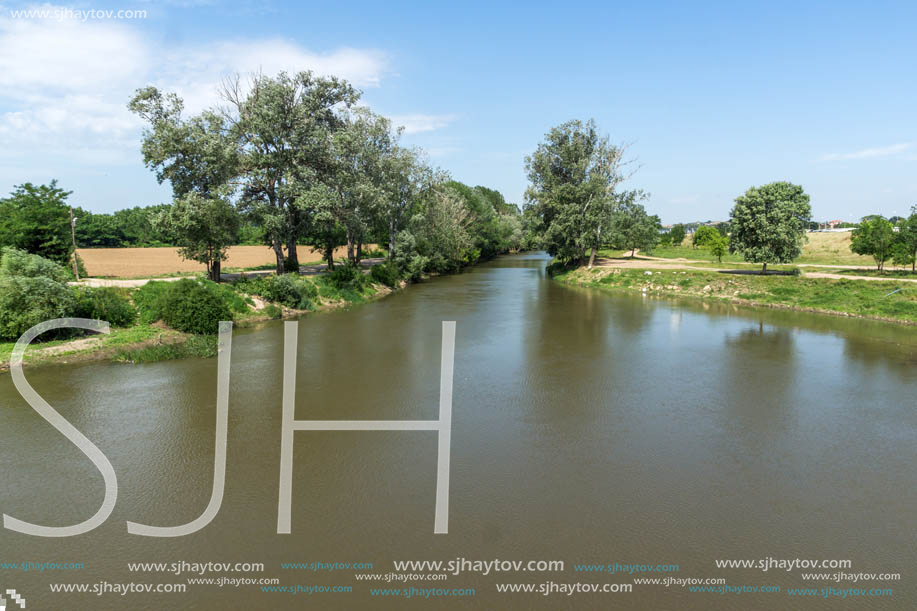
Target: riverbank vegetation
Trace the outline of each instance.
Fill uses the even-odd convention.
[[[655,297],[685,297],[729,302],[743,305],[774,307],[836,315],[861,317],[913,324],[917,324],[917,284],[847,279],[809,278],[791,275],[730,274],[716,271],[682,270],[651,270],[596,267],[592,269],[557,269],[554,278],[564,283],[610,291],[628,292]]]

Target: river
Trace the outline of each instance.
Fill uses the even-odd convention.
[[[108,522],[88,534],[64,539],[36,538],[2,529],[0,562],[83,563],[84,569],[4,573],[33,609],[64,609],[48,583],[177,583],[200,575],[129,571],[128,562],[264,563],[264,573],[209,573],[202,577],[278,578],[286,586],[352,586],[352,593],[267,594],[257,585],[193,585],[183,594],[69,595],[67,609],[449,608],[504,609],[631,608],[635,609],[914,608],[917,604],[917,511],[917,415],[913,391],[917,375],[917,328],[834,317],[601,293],[559,285],[546,275],[544,255],[505,256],[462,273],[416,285],[383,300],[346,310],[306,316],[299,321],[296,418],[322,420],[430,420],[438,417],[441,320],[456,320],[449,535],[433,535],[438,434],[430,431],[296,431],[294,438],[292,534],[276,535],[280,454],[283,323],[236,330],[232,349],[226,490],[221,510],[210,525],[191,536],[163,539],[128,535],[125,521],[169,527],[195,520],[207,505],[212,487],[217,359],[174,361],[140,365],[90,363],[25,369],[32,386],[106,454],[118,474],[119,500]],[[77,523],[96,513],[105,491],[101,475],[83,454],[24,403],[7,374],[0,377],[2,513],[47,526]],[[375,587],[473,588],[476,595],[431,601],[374,597],[355,573],[389,574],[395,560],[456,560],[563,560],[564,572],[462,572],[441,582],[375,583]],[[643,585],[619,594],[496,594],[496,583],[632,583],[634,578],[725,578],[729,586],[780,586],[781,593],[710,594],[677,586]],[[803,582],[800,569],[719,569],[716,559],[850,559],[846,573],[902,573],[901,581],[857,583]],[[893,587],[891,597],[789,599],[787,588]],[[679,565],[677,573],[577,573],[573,564]],[[372,570],[283,570],[280,563],[372,563]]]

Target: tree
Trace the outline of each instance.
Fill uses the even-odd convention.
[[[805,238],[805,227],[811,217],[809,197],[800,186],[785,182],[775,182],[759,187],[753,187],[737,198],[730,214],[731,229],[730,252],[740,252],[746,261],[763,264],[762,273],[766,273],[767,263],[789,263],[800,255]]]
[[[362,257],[362,247],[368,234],[376,223],[391,192],[386,186],[390,183],[390,171],[397,132],[393,137],[390,121],[364,108],[356,108],[345,116],[343,126],[332,134],[330,141],[330,158],[331,170],[326,173],[325,181],[335,195],[334,205],[330,209],[336,220],[345,229],[348,259],[358,265]]]
[[[910,217],[901,219],[898,224],[898,229],[895,245],[893,249],[893,257],[895,264],[902,265],[911,265],[911,271],[915,272],[915,262],[917,262],[917,206],[912,208]]]
[[[56,179],[47,185],[35,185],[27,183],[16,186],[8,198],[0,199],[0,247],[12,247],[45,257],[59,263],[65,264],[71,259],[72,249],[70,230],[69,207],[65,201],[72,192],[59,189]]]
[[[636,249],[650,250],[657,244],[660,238],[660,221],[657,215],[648,215],[643,205],[639,204],[636,200],[643,197],[642,192],[629,192],[624,196],[613,214],[612,231],[612,241],[616,246],[626,250],[631,250],[631,257],[635,256]]]
[[[852,232],[850,248],[854,253],[872,256],[877,265],[877,271],[883,271],[885,261],[892,257],[893,249],[896,240],[893,226],[886,218],[876,215],[871,215],[863,220]]]
[[[694,247],[703,246],[709,246],[720,234],[713,226],[701,225],[694,233],[692,242]]]
[[[711,254],[717,257],[717,262],[722,263],[722,257],[726,255],[729,251],[729,239],[728,237],[717,232],[718,233],[707,242],[707,245],[710,249]]]
[[[224,84],[222,95],[229,107],[223,112],[239,150],[240,170],[237,178],[242,186],[241,205],[253,214],[265,231],[265,235],[275,253],[277,273],[299,270],[297,242],[304,233],[306,212],[294,203],[307,191],[332,177],[340,170],[330,151],[333,136],[345,126],[344,112],[358,101],[360,94],[348,82],[334,77],[318,77],[308,70],[292,75],[282,72],[275,77],[256,76],[246,91],[237,78]],[[285,243],[287,253],[285,259],[283,249]]]
[[[672,245],[675,247],[680,247],[682,244],[686,235],[686,231],[683,224],[675,224],[669,232],[671,236]]]
[[[205,264],[211,280],[218,283],[221,279],[221,262],[226,259],[227,248],[237,240],[240,223],[239,214],[226,197],[216,194],[208,196],[192,191],[178,198],[167,212],[162,212],[153,222],[158,226],[163,227],[176,235],[180,246],[179,253],[184,259],[193,260]]]
[[[587,251],[591,249],[590,266],[593,261],[597,250],[605,240],[616,201],[615,188],[628,177],[623,174],[625,147],[610,144],[608,137],[599,135],[594,121],[582,122],[574,119],[551,129],[533,154],[526,158],[526,169],[530,183],[525,195],[527,202],[534,205],[541,222],[543,241],[548,253],[565,262],[578,261],[584,265]]]

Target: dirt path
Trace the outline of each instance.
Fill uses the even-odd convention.
[[[616,259],[602,258],[596,259],[594,267],[629,269],[652,269],[659,270],[670,269],[730,273],[740,272],[749,273],[753,271],[747,268],[713,267],[705,267],[690,265],[690,263],[710,263],[706,261],[683,259],[669,259],[654,257],[641,256],[636,258],[626,258]],[[883,277],[839,274],[835,273],[812,271],[804,271],[801,276],[809,278],[844,279],[875,281],[890,281],[917,282],[917,278],[913,279],[893,277]],[[866,266],[841,266],[806,264],[801,264],[797,267],[808,267],[834,269],[874,269]]]

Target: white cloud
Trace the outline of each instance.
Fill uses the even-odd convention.
[[[910,149],[914,143],[900,143],[888,146],[869,148],[849,153],[832,153],[821,156],[821,160],[826,161],[853,160],[892,156]]]
[[[431,115],[429,114],[406,114],[393,116],[391,118],[393,125],[404,127],[404,134],[412,134],[433,131],[446,127],[459,118],[454,114]]]
[[[135,24],[114,20],[11,19],[8,12],[0,15],[0,130],[5,151],[16,151],[18,155],[62,154],[77,164],[96,164],[101,161],[114,164],[133,164],[139,162],[139,133],[143,123],[125,108],[135,89],[151,84],[183,96],[190,113],[218,103],[217,88],[222,79],[233,74],[292,72],[309,69],[321,74],[335,74],[362,88],[378,87],[388,72],[388,59],[382,51],[344,47],[327,53],[312,52],[293,42],[277,38],[253,40],[240,39],[204,44],[174,46],[148,38]]]

